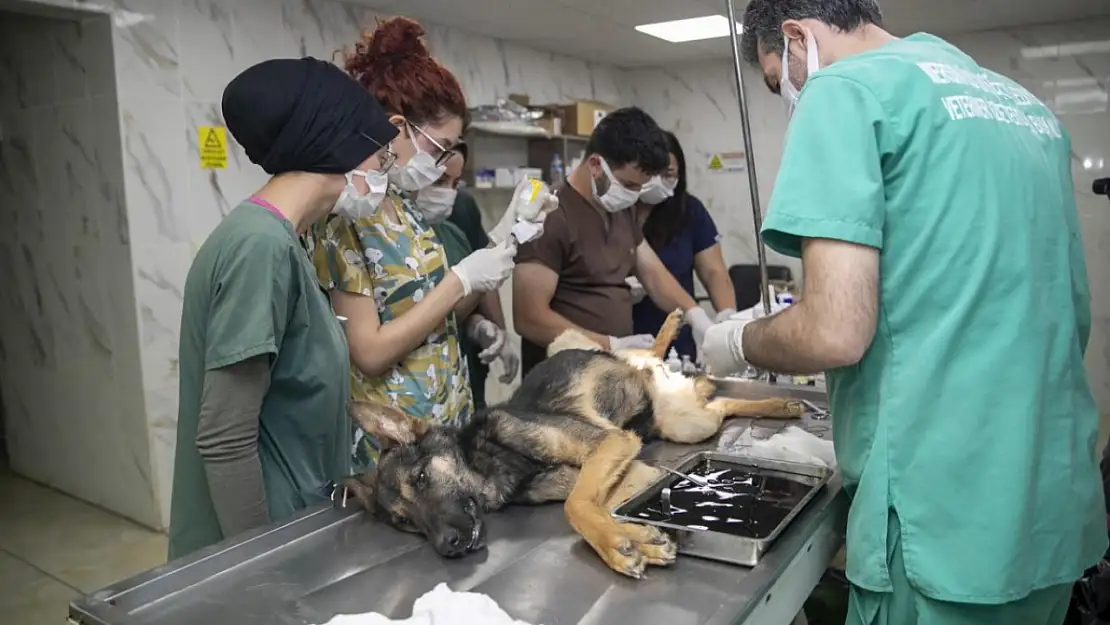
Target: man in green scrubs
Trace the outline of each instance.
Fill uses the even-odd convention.
[[[743,54],[762,69],[768,88],[785,96],[791,112],[784,153],[762,234],[768,246],[804,261],[804,288],[800,303],[766,319],[722,323],[708,332],[703,347],[707,362],[718,374],[738,370],[745,361],[766,370],[801,374],[827,371],[837,457],[851,504],[847,532],[847,574],[853,585],[848,623],[1037,625],[1062,623],[1073,583],[1107,548],[1104,506],[1095,448],[1098,420],[1083,361],[1091,324],[1089,293],[1071,175],[1069,137],[1051,111],[1019,84],[977,65],[974,60],[940,39],[923,33],[898,40],[883,30],[876,0],[751,0],[744,19]]]
[[[335,210],[347,213],[377,210],[370,193],[350,182],[356,169],[361,179],[385,178],[381,154],[398,133],[379,103],[339,68],[323,61],[309,58],[269,60],[246,70],[227,85],[222,110],[229,130],[251,160],[273,176],[256,194],[236,207],[214,230],[197,253],[185,283],[180,342],[180,396],[168,558],[174,559],[252,529],[285,520],[304,507],[326,501],[329,483],[349,475],[354,430],[346,408],[350,396],[348,343],[317,277],[299,238],[311,224]]]

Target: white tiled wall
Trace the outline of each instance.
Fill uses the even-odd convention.
[[[151,525],[160,524],[147,439],[128,222],[123,201],[124,184],[109,21],[104,15],[70,20],[1,13],[0,18],[0,244],[0,372],[6,416],[5,428],[12,466],[25,475]]]
[[[1110,20],[1106,19],[977,33],[950,39],[985,66],[1012,77],[1050,104],[1071,134],[1074,149],[1073,162],[1076,196],[1082,221],[1093,298],[1094,326],[1087,358],[1088,369],[1102,413],[1110,413],[1110,201],[1091,192],[1091,183],[1097,177],[1110,177],[1110,108],[1106,99],[1110,82],[1110,53],[1104,51],[1054,58],[1028,59],[1030,49],[1106,40],[1110,35]],[[706,165],[711,153],[741,150],[743,142],[731,60],[638,70],[627,73],[633,100],[654,116],[660,124],[675,131],[688,155],[691,191],[705,201],[725,237],[723,244],[727,263],[755,262],[754,237],[746,173],[718,174],[708,172]],[[760,73],[747,67],[746,82],[761,202],[765,210],[781,156],[786,120],[783,103],[765,88]]]

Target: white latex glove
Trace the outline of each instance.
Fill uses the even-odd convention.
[[[521,357],[517,348],[512,341],[506,340],[498,355],[502,363],[504,370],[503,374],[499,377],[499,381],[504,384],[508,384],[512,383],[516,376],[519,369]]]
[[[723,377],[744,371],[747,367],[743,352],[742,337],[745,326],[755,319],[748,319],[732,320],[713,325],[708,329],[701,345],[703,359],[711,374]]]
[[[622,337],[609,336],[610,346],[610,351],[614,351],[634,349],[649,349],[653,347],[655,337],[649,334],[641,334]]]
[[[647,294],[643,286],[635,276],[628,276],[625,281],[628,285],[630,289],[632,301],[633,304],[637,304],[641,302]]]
[[[517,186],[513,193],[513,197],[510,203],[498,224],[487,234],[492,242],[499,244],[510,240],[510,235],[517,224],[518,218],[539,226],[538,228],[524,228],[519,231],[527,233],[531,241],[542,235],[542,224],[548,214],[558,208],[559,204],[558,197],[549,191],[545,184],[542,191],[543,196],[530,203],[530,180],[524,179]]]
[[[472,314],[467,320],[466,326],[467,336],[483,349],[478,355],[480,362],[487,365],[495,359],[506,342],[506,336],[504,331],[490,320],[479,314]]]
[[[685,311],[684,316],[685,323],[691,327],[695,344],[700,345],[704,340],[706,332],[714,323],[706,311],[699,306],[695,306]]]
[[[730,319],[737,311],[732,308],[728,308],[722,310],[718,312],[714,319],[715,323],[719,323]]]
[[[502,243],[492,247],[475,251],[461,261],[452,269],[462,283],[464,290],[464,295],[468,296],[473,292],[487,292],[498,288],[510,275],[515,265],[514,260],[517,249],[515,245]]]
[[[764,310],[763,302],[761,301],[751,308],[733,314],[728,318],[731,320],[749,320],[761,318],[767,315]],[[777,314],[790,307],[786,304],[780,304],[776,302],[772,302],[771,307],[771,315]]]
[[[519,351],[508,337],[507,332],[488,319],[479,314],[473,314],[468,318],[466,326],[467,336],[484,349],[478,354],[479,361],[487,365],[498,359],[502,361],[504,372],[499,379],[503,384],[509,384],[514,380],[519,369],[520,361]]]

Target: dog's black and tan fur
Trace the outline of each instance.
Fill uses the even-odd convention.
[[[667,565],[674,561],[677,549],[669,537],[651,527],[617,523],[608,512],[659,476],[658,470],[636,460],[644,440],[659,438],[681,443],[698,443],[716,434],[727,416],[798,417],[803,406],[781,399],[754,401],[711,398],[715,387],[704,377],[691,379],[669,373],[662,367],[661,354],[680,327],[679,317],[671,316],[652,351],[605,352],[578,332],[566,332],[549,347],[549,358],[531,371],[508,402],[481,410],[462,428],[431,426],[385,405],[359,403],[352,406],[353,417],[385,446],[376,473],[355,476],[344,483],[360,503],[400,529],[426,535],[440,554],[454,558],[482,548],[486,537],[482,514],[508,505],[565,501],[565,512],[572,526],[614,570],[632,577],[641,578],[647,565]]]

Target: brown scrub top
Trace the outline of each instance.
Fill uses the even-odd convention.
[[[540,238],[519,248],[517,263],[538,262],[558,273],[559,280],[550,304],[551,309],[582,328],[602,335],[622,337],[633,333],[631,293],[625,279],[634,274],[636,265],[636,249],[643,239],[641,228],[632,209],[610,214],[595,206],[568,184],[557,191],[561,206],[544,221],[544,232]],[[527,374],[529,370],[545,358],[546,347],[522,339],[522,374]]]

